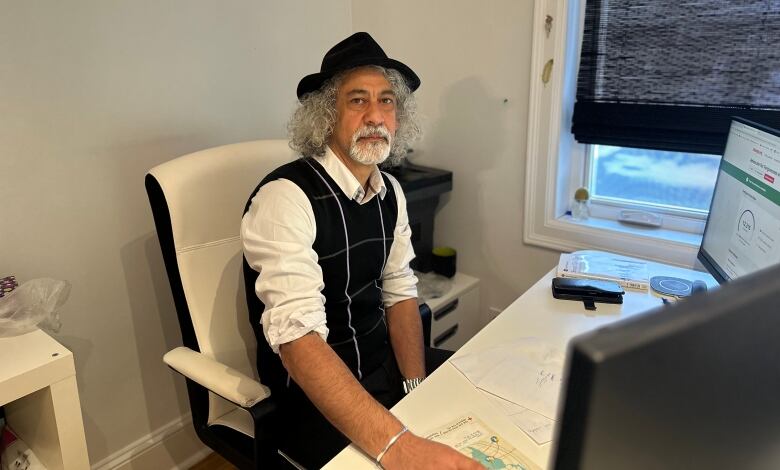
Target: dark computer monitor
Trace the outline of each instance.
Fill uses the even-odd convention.
[[[739,118],[733,118],[725,150],[722,158],[708,218],[698,258],[709,272],[721,283],[780,262],[780,131]]]
[[[780,281],[780,264],[739,278],[712,291],[695,295],[671,306],[641,314],[575,338],[570,342],[567,375],[564,382],[553,461],[555,469],[612,470],[740,468],[745,469],[780,469]]]

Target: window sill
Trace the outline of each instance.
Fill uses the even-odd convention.
[[[702,237],[700,234],[691,233],[661,228],[649,227],[638,225],[627,224],[612,220],[591,217],[586,221],[575,221],[569,214],[558,218],[558,222],[599,230],[603,230],[617,232],[622,234],[645,238],[655,242],[669,242],[688,245],[694,250],[698,250]]]
[[[625,224],[612,220],[591,217],[586,221],[575,221],[568,214],[555,219],[549,219],[540,230],[527,230],[525,239],[526,243],[567,252],[585,249],[597,249],[689,268],[694,267],[699,246],[701,242],[701,235],[660,228],[646,227]]]

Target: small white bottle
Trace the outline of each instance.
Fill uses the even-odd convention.
[[[590,217],[589,202],[589,194],[586,188],[578,188],[575,192],[571,210],[572,219],[578,221],[585,221]]]

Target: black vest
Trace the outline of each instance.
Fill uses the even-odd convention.
[[[329,333],[327,341],[358,379],[380,366],[390,352],[382,298],[382,273],[392,244],[397,215],[397,199],[392,185],[386,175],[382,174],[387,190],[384,200],[377,196],[367,203],[362,205],[346,196],[318,162],[311,158],[303,158],[279,167],[263,179],[249,197],[244,213],[248,211],[253,197],[264,184],[277,179],[287,179],[301,188],[308,198],[313,210],[317,230],[313,247],[323,274],[326,318]],[[261,318],[264,306],[255,293],[254,288],[258,275],[244,259],[244,276],[250,320],[258,340],[258,368],[262,382],[268,385],[275,393],[283,393],[288,376],[279,356],[272,351],[262,332]]]

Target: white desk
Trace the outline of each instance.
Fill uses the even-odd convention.
[[[26,334],[0,339],[0,405],[4,405],[8,424],[32,450],[48,470],[89,470],[88,458],[72,353],[40,329]]]
[[[663,306],[661,298],[651,293],[626,290],[623,304],[609,304],[597,303],[597,311],[586,313],[582,302],[553,299],[551,292],[551,281],[554,276],[554,269],[541,279],[460,349],[455,356],[479,351],[499,343],[530,336],[542,339],[551,345],[564,350],[571,337],[640,312]],[[538,445],[499,411],[448,361],[393,408],[392,412],[416,434],[422,435],[469,413],[479,417],[492,429],[542,468],[547,468],[553,443]],[[325,466],[325,470],[356,469],[375,469],[376,465],[354,446],[349,446]],[[716,281],[708,274],[649,262],[650,275],[680,276],[690,280],[701,279],[711,286],[717,286]]]

